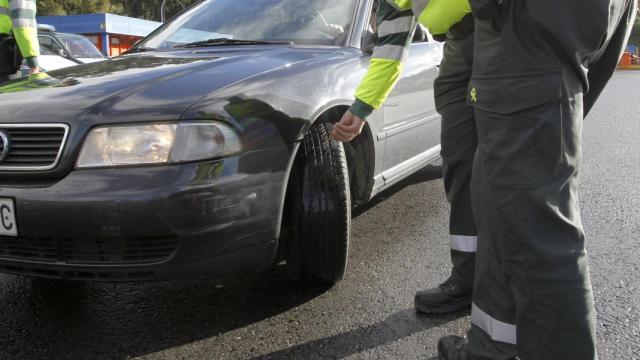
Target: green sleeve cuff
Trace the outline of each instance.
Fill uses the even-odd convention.
[[[25,59],[27,66],[31,68],[34,68],[39,66],[39,61],[38,57],[30,57]]]
[[[374,111],[373,107],[367,104],[356,98],[355,102],[354,102],[349,111],[353,114],[365,120]]]

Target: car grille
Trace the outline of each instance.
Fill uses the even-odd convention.
[[[112,238],[85,238],[69,239],[39,238],[0,236],[0,258],[7,259],[27,260],[45,262],[63,262],[71,264],[102,264],[107,265],[130,264],[146,264],[166,261],[174,255],[178,247],[178,241],[176,236],[164,237]]]
[[[19,237],[0,236],[0,257],[5,258],[12,258],[28,260],[36,260],[50,262],[58,261],[59,258],[57,242],[51,238],[38,238],[34,239]]]
[[[0,132],[4,133],[9,144],[5,144],[4,141],[0,141],[0,154],[4,153],[4,148],[8,146],[9,150],[0,161],[0,170],[17,171],[39,171],[52,169],[57,165],[65,143],[69,129],[67,125],[63,124],[0,124]]]
[[[178,243],[175,237],[150,238],[108,239],[95,239],[92,241],[87,241],[80,239],[64,239],[62,242],[62,249],[67,262],[76,264],[97,263],[104,263],[115,264],[119,263],[154,262],[162,261],[168,259],[177,249]]]
[[[111,269],[105,271],[101,271],[94,269],[90,271],[73,271],[52,269],[46,265],[32,264],[25,265],[17,264],[6,264],[0,263],[0,272],[22,275],[44,277],[54,279],[77,280],[115,281],[146,281],[153,280],[156,275],[154,271],[118,271]]]

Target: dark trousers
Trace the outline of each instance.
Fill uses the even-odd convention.
[[[581,160],[581,131],[585,106],[583,99],[588,88],[601,90],[613,71],[624,41],[616,41],[618,35],[624,37],[633,21],[636,1],[554,0],[504,1],[497,16],[477,21],[474,68],[469,90],[469,101],[475,108],[479,144],[474,163],[472,185],[472,201],[479,235],[469,345],[470,359],[539,360],[597,360],[595,330],[596,319],[577,192]],[[591,65],[601,67],[597,81],[587,71]],[[587,95],[591,105],[598,97]]]
[[[451,205],[450,220],[450,249],[453,266],[451,278],[460,288],[472,291],[475,262],[475,253],[477,245],[477,233],[471,205],[471,195],[470,188],[472,167],[477,141],[473,108],[466,102],[466,95],[472,71],[474,38],[472,33],[464,37],[448,34],[444,48],[444,52],[439,75],[434,84],[436,107],[442,118],[441,137],[444,185],[447,198]]]
[[[16,59],[16,45],[14,40],[8,36],[4,34],[0,34],[0,84],[9,81],[9,76],[13,75],[17,71],[15,68],[16,61],[20,60],[21,63],[22,58]]]

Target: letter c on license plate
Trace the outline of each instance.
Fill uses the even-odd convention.
[[[14,236],[18,236],[17,226],[15,214],[15,210],[14,203],[12,199],[0,198],[0,235]]]

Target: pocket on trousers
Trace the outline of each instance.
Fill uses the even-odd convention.
[[[481,21],[485,21],[491,24],[491,26],[495,32],[500,33],[502,32],[506,14],[507,6],[499,1],[497,0],[470,0],[469,3],[474,17]]]
[[[494,189],[515,190],[524,190],[537,188],[549,183],[557,177],[563,160],[563,140],[562,132],[563,110],[563,86],[562,73],[558,71],[503,77],[476,77],[471,80],[469,92],[469,102],[475,107],[481,162],[485,177]]]

